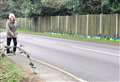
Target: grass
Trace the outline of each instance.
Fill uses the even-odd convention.
[[[19,29],[18,31],[23,33],[27,33],[35,35],[41,35],[55,38],[59,38],[71,40],[82,41],[96,42],[105,43],[120,43],[120,40],[107,39],[103,38],[102,39],[98,38],[94,38],[86,37],[87,38],[83,37],[80,37],[80,35],[74,34],[63,34],[57,33],[53,33],[43,32],[45,33],[37,32],[31,32],[30,30],[26,29]]]
[[[38,32],[32,32],[29,30],[25,28],[21,28],[17,30],[19,31],[18,32],[31,34],[36,35],[49,36],[47,37],[59,38],[71,40],[80,41],[92,42],[105,43],[120,43],[120,40],[107,39],[103,38],[102,39],[98,38],[94,38],[84,37],[79,36],[81,35],[73,34],[66,34],[54,33],[42,32],[44,33]],[[1,31],[3,31],[2,29]]]
[[[0,57],[0,82],[21,82],[21,81],[23,78],[23,71],[20,69],[14,64],[10,62],[8,58],[5,57],[3,58]]]
[[[3,32],[4,30],[5,29],[0,29],[0,32]]]

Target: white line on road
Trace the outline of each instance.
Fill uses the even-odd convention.
[[[45,62],[39,60],[35,58],[32,58],[32,60],[40,63],[47,66],[57,70],[66,74],[69,76],[70,76],[75,79],[79,81],[80,82],[88,82],[84,80],[79,78],[79,77],[76,76],[62,69],[58,67]]]
[[[71,46],[67,44],[62,43],[58,43],[63,46],[68,46],[74,48],[81,49],[82,50],[86,50],[99,53],[104,54],[106,54],[112,56],[116,56],[120,57],[119,52],[118,50],[118,54],[116,51],[116,53],[105,51],[100,50],[96,49],[92,49],[83,47],[75,46]],[[42,41],[42,40],[34,38],[32,38],[30,39],[40,42],[38,41]],[[46,42],[49,44],[51,44],[51,42]],[[43,40],[43,42],[44,42],[44,41]],[[55,42],[55,44],[56,44],[56,43]],[[52,43],[52,45],[53,45],[53,44]]]
[[[104,51],[91,49],[83,47],[73,46],[71,47],[75,48],[85,50],[91,51],[99,53],[105,54],[113,56],[120,56],[119,54],[119,50],[117,55],[117,53],[113,53]]]

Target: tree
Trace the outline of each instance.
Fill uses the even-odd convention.
[[[107,14],[114,13],[112,14],[116,13],[120,13],[120,0],[103,0],[102,3],[102,13]]]
[[[104,0],[106,1],[102,1],[101,9],[101,13],[105,14],[109,14],[113,11],[112,10],[111,8],[108,0]]]
[[[47,16],[45,15],[50,16],[63,15],[61,16],[66,15],[72,15],[72,9],[68,8],[67,6],[68,0],[62,0],[61,2],[58,0],[59,1],[55,0],[51,0],[47,1],[43,1],[42,4],[41,12],[41,16]]]
[[[8,10],[8,4],[6,2],[2,4],[0,4],[0,18],[7,18],[7,15],[10,13],[6,10]]]
[[[111,7],[112,13],[120,13],[120,0],[109,0],[109,3]]]
[[[31,17],[44,16],[48,16],[65,15],[74,15],[79,14],[77,15],[84,14],[98,14],[102,13],[106,14],[115,13],[120,13],[120,0],[6,0],[6,2],[2,4],[0,4],[0,17],[3,18],[7,17],[8,14],[12,12],[13,14],[14,12],[16,16],[21,17]]]
[[[22,4],[24,0],[5,0],[7,1],[3,3],[0,7],[0,13],[1,11],[0,16],[0,18],[5,18],[10,14],[8,13],[13,13],[17,16],[22,16],[21,8],[21,4]]]
[[[29,16],[31,17],[40,16],[41,12],[42,4],[41,5],[41,0],[30,0],[28,7],[29,12],[28,13]]]

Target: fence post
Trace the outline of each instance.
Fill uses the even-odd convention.
[[[100,27],[99,31],[99,34],[102,34],[102,14],[100,14],[100,24],[99,29]]]
[[[29,32],[31,29],[31,18],[29,18]]]
[[[41,32],[40,29],[40,17],[38,17],[38,19],[37,23],[38,21],[37,25],[38,23],[37,27],[37,29],[38,27],[37,32]]]
[[[43,27],[44,31],[42,32],[46,32],[47,31],[46,28],[46,19],[45,18],[47,17],[43,17],[44,21],[44,29]]]
[[[21,25],[21,18],[19,18],[19,22],[20,28],[22,28]]]
[[[52,15],[51,18],[51,33],[53,31],[52,28]]]
[[[89,26],[89,15],[87,15],[87,21],[86,25],[87,23],[86,28],[86,35],[88,38],[88,34]]]
[[[25,19],[25,31],[27,27],[26,26],[26,16]]]
[[[78,16],[76,14],[76,27],[75,32],[77,35],[77,31],[78,23]]]
[[[30,17],[29,19],[29,23],[28,21],[29,24],[28,27],[30,31]]]
[[[30,31],[32,31],[32,26],[33,22],[32,24],[32,18],[30,18]]]
[[[66,16],[66,34],[68,31],[68,16]]]
[[[20,26],[23,30],[24,29],[23,25],[24,27],[23,20],[24,22],[23,18],[20,18]]]
[[[116,14],[116,36],[117,38],[118,30],[118,14]]]
[[[59,23],[59,15],[58,18],[58,34],[60,32]]]

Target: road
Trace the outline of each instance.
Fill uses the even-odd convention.
[[[100,43],[84,42],[71,41],[67,40],[50,38],[44,36],[32,35],[24,34],[20,34],[18,37],[19,44],[25,45],[22,47],[27,47],[26,50],[35,58],[44,61],[68,71],[69,72],[84,80],[98,82],[98,81],[105,82],[118,82],[120,79],[119,80],[120,67],[120,63],[119,65],[120,59],[119,61],[120,56],[119,49],[119,45],[101,44]]]

